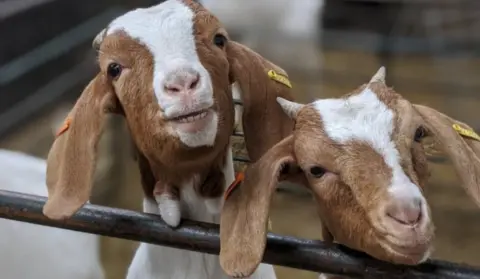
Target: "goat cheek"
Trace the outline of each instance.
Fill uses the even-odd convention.
[[[330,173],[326,173],[322,178],[318,179],[313,178],[309,178],[309,182],[311,189],[314,193],[317,199],[322,201],[326,201],[331,199],[335,197],[337,191],[336,190],[336,186],[338,182],[338,176],[334,174]]]
[[[412,159],[413,169],[418,179],[420,186],[424,186],[426,184],[430,174],[429,171],[428,167],[428,163],[426,155],[421,145],[419,144],[415,144],[412,148]]]

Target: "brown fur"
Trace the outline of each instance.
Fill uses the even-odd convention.
[[[47,177],[46,181],[50,198],[44,208],[44,214],[54,219],[62,219],[68,217],[89,199],[96,160],[96,146],[100,138],[101,130],[105,117],[105,113],[119,111],[112,88],[108,83],[105,73],[99,73],[88,85],[68,116],[71,120],[70,128],[58,137],[53,144],[52,148],[53,152],[49,152],[47,160]],[[83,137],[88,134],[88,138]]]
[[[220,227],[221,225],[220,235],[221,239],[220,264],[227,274],[236,278],[241,278],[250,276],[256,269],[262,259],[266,241],[266,236],[268,224],[268,214],[270,202],[275,189],[278,178],[283,167],[287,164],[294,162],[293,154],[291,145],[293,138],[290,136],[279,143],[272,149],[267,152],[262,159],[251,165],[247,169],[245,173],[245,179],[241,185],[232,191],[222,211]],[[257,186],[262,185],[261,187],[252,187],[253,185]]]
[[[386,188],[392,176],[391,171],[384,161],[383,157],[366,144],[354,141],[344,144],[339,144],[330,139],[324,131],[320,115],[315,110],[312,105],[304,105],[294,117],[296,121],[293,136],[279,143],[265,153],[256,163],[249,166],[245,174],[245,182],[233,192],[225,203],[221,221],[221,245],[220,260],[227,273],[233,276],[249,276],[262,260],[265,246],[266,226],[269,203],[278,180],[278,174],[282,165],[286,163],[298,165],[304,172],[308,185],[317,201],[324,239],[329,242],[336,241],[352,248],[364,251],[376,258],[394,263],[415,265],[423,260],[425,252],[431,247],[434,234],[434,224],[428,221],[420,232],[407,237],[409,248],[405,247],[387,237],[387,232],[381,228],[378,211],[388,199]],[[369,84],[370,88],[395,114],[395,127],[392,138],[401,155],[401,165],[406,175],[422,190],[426,185],[429,175],[427,160],[422,144],[413,140],[417,128],[421,126],[426,128],[428,136],[433,136],[451,158],[464,186],[480,207],[480,142],[460,136],[452,128],[452,123],[458,123],[464,127],[471,129],[468,125],[459,122],[431,108],[411,104],[381,81],[376,81]],[[311,166],[322,166],[327,172],[320,178],[316,178],[308,172]],[[346,96],[356,95],[368,85],[363,85]],[[385,243],[389,248],[385,248],[381,243]],[[427,215],[431,216],[429,206]]]
[[[136,155],[142,178],[142,185],[146,196],[152,199],[154,190],[171,192],[172,196],[178,195],[178,189],[185,181],[195,175],[199,176],[200,185],[195,185],[198,194],[203,197],[221,197],[224,188],[222,168],[225,162],[225,157],[234,123],[234,110],[231,92],[231,82],[238,81],[243,92],[245,111],[243,121],[249,154],[253,158],[259,158],[261,154],[291,132],[293,128],[291,120],[285,117],[275,99],[278,95],[291,100],[289,88],[270,79],[267,75],[268,70],[274,69],[286,75],[284,71],[249,49],[230,40],[222,50],[211,42],[215,34],[219,32],[228,35],[218,20],[195,1],[184,1],[195,12],[194,25],[194,36],[200,60],[211,76],[214,90],[214,108],[219,116],[218,133],[213,147],[188,148],[168,133],[163,115],[153,92],[152,84],[153,58],[149,50],[122,31],[105,37],[106,32],[102,31],[95,39],[93,46],[99,53],[100,72],[84,91],[70,114],[72,122],[69,130],[56,139],[49,153],[47,180],[49,197],[43,213],[50,218],[57,219],[68,218],[78,210],[89,198],[92,185],[92,174],[95,167],[96,145],[101,133],[104,115],[108,112],[118,112],[124,114],[134,143]],[[112,60],[123,66],[122,74],[115,80],[108,78],[106,73],[108,65]]]
[[[211,14],[196,2],[189,0],[185,1],[197,14],[194,20],[195,24],[195,35],[199,52],[204,55],[202,62],[205,66],[211,63],[221,61],[222,64],[211,67],[217,71],[210,75],[225,75],[224,69],[229,68],[229,83],[238,82],[242,91],[243,111],[242,122],[248,156],[253,163],[271,147],[290,134],[293,129],[293,121],[285,115],[276,101],[276,97],[282,97],[288,100],[294,100],[289,88],[282,84],[272,80],[265,82],[268,70],[274,70],[278,73],[288,77],[287,73],[281,68],[264,58],[247,47],[236,42],[229,40],[225,48],[226,54],[219,51],[210,43],[201,43],[211,41],[216,33],[221,33],[228,38],[228,34],[215,16]],[[211,47],[214,51],[205,51],[201,49]],[[223,76],[221,81],[226,81]]]
[[[242,91],[242,98],[244,106],[242,121],[246,144],[249,157],[252,162],[256,161],[271,147],[290,134],[293,129],[293,122],[282,110],[276,101],[276,97],[283,97],[292,101],[290,90],[284,85],[272,80],[266,83],[261,81],[269,70],[273,69],[280,74],[286,75],[288,74],[277,66],[263,58],[246,47],[232,41],[227,47],[227,51],[231,68],[231,76],[233,76],[233,80],[238,82]]]

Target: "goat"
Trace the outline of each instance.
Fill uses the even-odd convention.
[[[84,90],[70,113],[52,146],[47,159],[47,183],[49,197],[43,213],[50,218],[59,220],[69,218],[88,200],[92,187],[91,178],[95,167],[96,147],[106,113],[116,113],[124,116],[134,143],[144,194],[144,212],[159,214],[168,225],[175,227],[179,225],[182,218],[218,223],[225,190],[235,179],[229,138],[234,130],[234,106],[232,98],[232,88],[239,90],[244,104],[242,119],[247,151],[251,160],[255,161],[271,147],[291,133],[294,125],[276,101],[277,96],[290,99],[290,83],[286,72],[248,48],[231,40],[219,20],[194,0],[168,0],[154,6],[132,10],[116,18],[94,38],[93,47],[98,50],[100,71]],[[228,278],[219,265],[218,256],[197,253],[141,243],[128,270],[127,279],[180,278]],[[261,265],[251,278],[276,278],[272,265]]]
[[[105,278],[99,255],[100,251],[100,237],[95,235],[39,225],[4,219],[0,219],[0,229],[2,233],[0,240],[0,266],[2,278],[9,279],[25,278],[76,279],[101,279]],[[2,149],[0,153],[0,186],[2,190],[12,191],[47,197],[47,188],[45,184],[46,164],[45,160],[19,152]]]
[[[351,248],[363,251],[378,259],[398,264],[413,265],[420,264],[429,258],[433,249],[434,227],[429,206],[423,194],[429,175],[426,152],[423,145],[428,137],[435,139],[433,147],[443,149],[450,158],[457,173],[468,194],[480,206],[480,158],[480,138],[471,127],[429,107],[411,103],[385,84],[385,70],[383,66],[367,84],[340,98],[332,99],[321,99],[305,105],[278,98],[279,102],[287,115],[295,120],[294,132],[272,148],[246,170],[244,183],[232,190],[224,205],[220,221],[221,244],[220,261],[227,274],[235,277],[248,276],[262,259],[265,247],[268,210],[277,181],[285,178],[281,170],[287,166],[298,166],[303,172],[304,178],[303,185],[308,186],[317,202],[322,225],[323,239],[328,242],[335,241]],[[323,273],[320,278],[330,278]]]

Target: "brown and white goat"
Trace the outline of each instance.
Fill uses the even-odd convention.
[[[342,98],[318,100],[306,105],[278,99],[284,110],[295,122],[294,134],[283,140],[272,148],[246,170],[244,183],[232,191],[224,205],[221,220],[221,265],[228,274],[235,277],[248,276],[256,268],[264,253],[268,212],[271,198],[284,165],[296,165],[302,169],[305,177],[304,184],[308,186],[316,199],[322,223],[324,241],[335,241],[355,249],[362,250],[376,258],[399,264],[415,265],[424,262],[431,254],[434,235],[434,226],[428,204],[423,194],[429,175],[426,154],[422,142],[427,137],[432,137],[451,159],[464,187],[480,206],[480,139],[469,126],[428,107],[411,103],[385,84],[385,70],[383,66],[370,81]]]
[[[232,99],[232,86],[240,89],[244,105],[243,120],[245,139],[250,158],[255,161],[267,150],[291,132],[294,125],[275,100],[279,96],[291,99],[288,86],[267,73],[274,71],[279,76],[287,77],[284,71],[251,50],[231,40],[217,18],[193,0],[168,0],[152,7],[135,9],[113,20],[94,40],[94,47],[98,50],[100,71],[86,88],[67,118],[65,129],[61,130],[49,153],[47,175],[49,198],[44,208],[44,214],[53,219],[69,218],[89,199],[96,158],[96,148],[106,113],[116,113],[124,115],[135,145],[145,194],[144,212],[159,214],[170,226],[178,226],[181,217],[208,222],[219,222],[224,190],[234,179],[230,139],[234,125],[234,107]],[[221,269],[216,256],[156,246],[142,243],[136,253],[126,278],[153,278],[227,278]],[[254,278],[275,278],[273,268],[267,264],[256,272]]]

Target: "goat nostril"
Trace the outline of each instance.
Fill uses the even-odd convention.
[[[164,88],[165,91],[171,93],[178,93],[181,89],[178,87],[174,85],[165,85]]]
[[[190,90],[195,89],[197,86],[199,82],[200,78],[199,74],[196,74],[194,78],[192,80],[189,87],[187,88]]]
[[[408,225],[412,226],[417,224],[420,220],[422,215],[421,204],[421,200],[413,200],[415,201],[403,202],[392,202],[387,208],[387,216],[399,223],[403,225]]]
[[[172,76],[168,78],[169,80],[165,83],[164,87],[164,91],[170,94],[173,94],[193,92],[199,85],[200,81],[200,75],[197,73],[189,73],[182,75]]]

